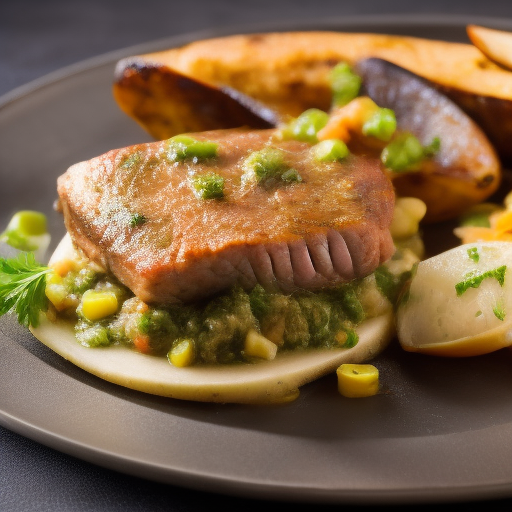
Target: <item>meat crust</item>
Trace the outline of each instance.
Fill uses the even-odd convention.
[[[200,300],[235,285],[250,289],[258,283],[267,289],[289,292],[299,289],[316,290],[347,282],[370,273],[393,254],[394,246],[389,231],[394,205],[393,186],[381,170],[379,161],[351,155],[344,163],[319,163],[314,160],[309,144],[296,141],[276,141],[274,130],[247,131],[227,130],[189,134],[197,139],[218,142],[218,157],[202,162],[191,160],[170,162],[166,140],[116,150],[70,167],[58,180],[58,193],[66,227],[76,245],[90,258],[111,272],[145,302],[163,304]],[[247,184],[242,179],[244,161],[250,153],[270,145],[282,150],[287,165],[298,172],[302,180],[290,183]],[[194,193],[191,183],[193,176],[212,172],[224,177],[224,199],[200,199]]]

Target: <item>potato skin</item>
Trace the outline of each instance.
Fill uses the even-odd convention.
[[[354,69],[363,80],[363,93],[371,97],[379,106],[391,108],[395,113],[400,130],[408,131],[417,136],[423,145],[428,145],[437,136],[440,141],[440,151],[425,162],[420,170],[408,173],[392,173],[393,184],[401,197],[416,197],[422,199],[428,207],[424,222],[438,222],[453,218],[469,208],[485,200],[496,191],[501,182],[501,166],[495,150],[484,133],[476,123],[464,113],[460,107],[432,86],[430,82],[403,68],[382,59],[372,58],[358,61]]]
[[[512,162],[512,147],[509,143],[512,133],[512,72],[501,68],[489,60],[476,48],[469,44],[438,41],[411,37],[363,33],[348,33],[312,31],[239,35],[198,41],[180,48],[126,59],[119,64],[114,93],[119,86],[118,81],[123,75],[123,68],[128,69],[136,59],[142,71],[145,65],[167,67],[213,86],[229,86],[257,100],[277,112],[280,118],[297,115],[308,108],[314,107],[326,110],[330,105],[328,72],[336,62],[345,61],[352,64],[361,59],[375,57],[386,59],[429,80],[445,93],[478,123],[487,134],[504,162]],[[137,118],[135,105],[143,100],[142,94],[151,94],[151,90],[147,89],[132,97],[131,104],[123,103],[123,99],[116,95],[122,109]],[[156,130],[153,120],[149,117],[140,123],[152,134],[158,133],[158,139],[176,134],[171,130],[165,133],[160,129]],[[124,87],[130,87],[125,80]]]

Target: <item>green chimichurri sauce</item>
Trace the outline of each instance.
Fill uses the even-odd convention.
[[[245,352],[245,341],[249,332],[256,331],[276,345],[278,351],[303,350],[314,348],[350,348],[358,342],[356,327],[364,320],[381,314],[390,309],[408,272],[401,272],[397,276],[383,265],[372,275],[335,288],[314,293],[303,291],[287,294],[266,291],[259,285],[249,292],[237,287],[218,295],[203,303],[191,305],[177,305],[164,308],[151,307],[141,301],[113,278],[85,265],[72,270],[63,281],[73,306],[69,311],[77,317],[75,332],[79,343],[89,347],[100,347],[122,344],[151,355],[164,357],[183,339],[190,340],[193,347],[193,364],[226,364],[253,361],[253,357]],[[96,321],[90,321],[82,313],[81,299],[88,289],[114,290],[120,304],[116,313]]]

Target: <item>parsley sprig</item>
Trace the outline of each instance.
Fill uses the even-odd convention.
[[[36,261],[33,253],[20,253],[17,257],[8,259],[0,258],[0,316],[10,312],[16,312],[20,325],[36,327],[39,323],[39,313],[46,310],[48,306],[48,300],[45,294],[46,280],[46,275],[53,271],[49,267],[43,266]]]

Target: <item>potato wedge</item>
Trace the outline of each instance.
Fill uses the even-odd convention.
[[[467,30],[467,34],[471,41],[484,55],[497,64],[506,68],[512,71],[512,33],[510,32],[486,28],[481,26],[473,25],[468,25]]]
[[[431,83],[400,67],[382,59],[372,58],[356,62],[355,71],[363,80],[363,91],[381,107],[391,108],[395,113],[399,130],[413,133],[423,145],[429,145],[436,136],[441,140],[440,151],[431,159],[426,160],[421,169],[414,172],[392,173],[393,184],[400,196],[421,198],[427,206],[425,222],[437,222],[453,218],[470,207],[483,201],[496,191],[501,181],[501,166],[495,150],[482,130],[453,102],[433,87]]]
[[[132,105],[121,104],[121,108],[136,115],[134,105],[144,101],[143,94],[153,94],[151,87],[136,90],[137,74],[156,67],[161,70],[169,68],[211,85],[228,86],[255,99],[278,113],[280,118],[296,116],[308,108],[315,107],[326,110],[330,107],[331,95],[328,80],[328,72],[338,61],[345,61],[352,64],[361,59],[371,57],[383,58],[428,79],[473,117],[487,134],[503,160],[512,162],[512,146],[509,142],[512,136],[512,72],[505,70],[490,60],[471,44],[455,43],[400,36],[363,33],[345,33],[312,31],[239,35],[198,41],[183,47],[124,59],[118,63],[114,91],[119,90],[121,80],[124,87],[129,87],[133,79],[135,90]],[[159,138],[165,138],[176,134],[171,130],[163,134],[149,118],[141,122],[150,133]]]
[[[204,131],[215,129],[249,126],[257,128],[268,128],[276,124],[271,111],[267,110],[270,120],[257,113],[266,110],[256,101],[228,88],[220,89],[194,78],[186,76],[171,68],[159,65],[140,65],[134,62],[124,68],[118,76],[114,90],[114,96],[123,111],[149,130],[156,139],[168,138],[169,134]]]

